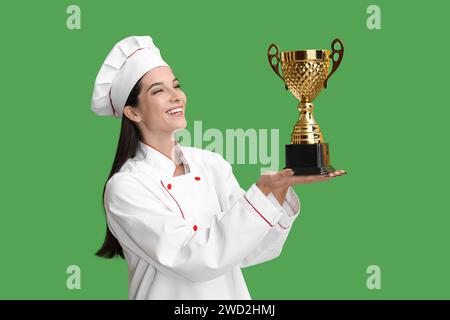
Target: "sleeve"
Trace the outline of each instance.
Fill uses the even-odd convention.
[[[210,227],[194,230],[184,219],[167,208],[161,200],[157,198],[149,188],[128,172],[118,172],[107,181],[104,200],[108,226],[121,245],[127,248],[165,274],[196,282],[211,280],[224,274],[238,265],[262,240],[283,215],[282,209],[274,205],[272,201],[265,196],[258,187],[254,184],[244,193],[238,196],[228,210],[215,214]],[[229,166],[219,168],[228,176],[227,180],[235,179]]]
[[[267,234],[261,241],[240,263],[240,267],[243,268],[258,264],[275,258],[279,256],[290,231],[292,225],[299,215],[300,211],[300,201],[295,191],[292,187],[289,187],[282,207],[272,193],[268,194],[266,198],[270,200],[274,206],[278,208],[282,213],[280,219],[272,226]],[[229,175],[226,181],[226,188],[230,203],[237,201],[246,192],[242,188],[232,172],[231,166],[220,154],[216,154],[220,161],[228,168],[227,170]]]
[[[296,193],[292,187],[289,187],[285,199],[281,207],[275,196],[271,193],[267,196],[275,206],[279,207],[282,211],[282,215],[279,221],[274,225],[261,242],[241,263],[241,267],[244,268],[274,259],[280,255],[286,240],[289,234],[292,225],[299,215],[300,209],[300,201]]]

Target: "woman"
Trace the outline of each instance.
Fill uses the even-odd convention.
[[[220,154],[198,148],[181,146],[174,137],[175,132],[186,127],[185,111],[187,99],[172,71],[149,36],[126,38],[115,45],[105,60],[97,76],[91,108],[99,115],[113,115],[123,119],[116,156],[103,193],[107,224],[106,240],[97,255],[108,259],[118,255],[127,260],[129,268],[129,299],[251,299],[240,269],[278,257],[292,225],[299,214],[300,202],[292,187],[296,184],[328,180],[345,172],[341,170],[329,176],[294,176],[291,169],[263,175],[246,191],[240,188],[230,165]]]

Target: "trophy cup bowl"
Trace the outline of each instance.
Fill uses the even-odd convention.
[[[313,116],[314,105],[312,101],[318,96],[323,88],[327,88],[327,83],[329,79],[339,66],[343,56],[344,48],[342,41],[334,38],[331,45],[332,50],[308,50],[286,51],[281,52],[275,43],[270,44],[268,51],[269,64],[277,75],[284,81],[286,90],[290,91],[300,102],[297,106],[299,117],[293,129],[290,144],[285,145],[285,168],[292,168],[295,175],[327,175],[335,171],[330,162],[329,145],[324,142],[322,133]],[[330,63],[331,59],[333,62],[332,69],[329,74]],[[269,53],[273,48],[277,49],[275,53]],[[278,71],[281,64],[282,74]],[[336,48],[337,44],[341,48]]]

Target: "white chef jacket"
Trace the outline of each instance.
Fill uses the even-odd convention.
[[[182,146],[175,140],[175,153],[184,165],[186,171],[184,175],[173,176],[176,167],[172,159],[139,140],[135,157],[127,160],[118,172],[109,179],[106,186],[104,201],[108,226],[121,245],[128,264],[128,299],[251,299],[241,269],[275,258],[279,255],[293,223],[300,213],[300,201],[294,190],[290,186],[282,207],[271,192],[267,197],[254,183],[247,191],[241,189],[232,171],[231,165],[218,153],[193,147]]]

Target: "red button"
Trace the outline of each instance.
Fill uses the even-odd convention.
[[[197,180],[200,180],[200,177],[196,176],[195,179],[195,180],[199,181]]]
[[[197,225],[194,225],[193,228],[194,231],[197,231]]]
[[[170,182],[167,186],[168,189],[170,190],[172,186],[171,186]]]

